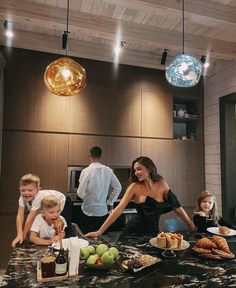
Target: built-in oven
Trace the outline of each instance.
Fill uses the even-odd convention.
[[[67,193],[76,193],[78,188],[80,175],[82,171],[86,166],[68,166],[68,171],[67,188]]]

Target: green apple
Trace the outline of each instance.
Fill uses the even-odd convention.
[[[102,260],[104,264],[110,264],[114,262],[114,256],[112,252],[110,251],[106,251],[102,256]]]
[[[84,260],[88,259],[89,255],[90,255],[88,250],[87,247],[81,247],[80,250],[80,259]]]
[[[95,264],[95,263],[99,256],[96,254],[92,255],[90,255],[86,262],[86,264]]]
[[[90,245],[88,245],[87,248],[89,252],[89,254],[95,254],[96,250],[94,246]]]
[[[102,256],[107,250],[108,252],[108,246],[104,244],[99,244],[96,249],[96,254],[97,252],[98,256]]]
[[[110,247],[109,249],[110,253],[111,251],[114,257],[115,260],[117,258],[119,254],[119,250],[115,247]]]

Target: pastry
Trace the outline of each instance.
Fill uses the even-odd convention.
[[[208,249],[217,248],[217,247],[216,243],[215,243],[209,239],[205,237],[204,237],[200,239],[196,242],[196,246],[202,248]]]
[[[166,246],[166,236],[165,234],[167,233],[162,232],[161,233],[157,235],[157,243],[158,247],[163,248],[167,247]]]
[[[221,226],[220,228],[219,226],[219,233],[222,234],[229,234],[231,231],[231,229],[225,226]]]
[[[57,218],[57,219],[53,221],[53,224],[55,232],[56,235],[60,235],[60,234],[63,230],[64,225],[63,221],[59,218]]]
[[[177,239],[178,243],[178,247],[177,245],[178,248],[182,248],[183,244],[183,235],[179,233],[176,233],[175,235]]]
[[[202,254],[202,253],[206,254],[210,254],[211,252],[211,250],[209,249],[202,248],[195,246],[193,246],[192,249],[194,252]]]
[[[178,241],[175,235],[177,234],[170,233],[166,233],[166,248],[170,248],[170,249],[174,248],[174,249],[178,247]]]
[[[218,255],[223,258],[231,259],[235,257],[235,255],[233,253],[229,252],[229,253],[222,250],[216,249],[212,249],[212,252],[217,255]]]
[[[226,239],[220,236],[214,236],[213,235],[212,240],[217,246],[218,247],[211,247],[213,248],[217,248],[224,251],[228,253],[230,253],[229,247],[226,240],[224,240]]]

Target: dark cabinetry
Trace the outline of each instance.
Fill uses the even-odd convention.
[[[175,88],[172,92],[173,96],[173,139],[194,140],[201,140],[203,133],[202,125],[203,109],[202,105],[203,91],[203,87],[201,83],[195,89],[191,88],[185,89],[179,89]]]

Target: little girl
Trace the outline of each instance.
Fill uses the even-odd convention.
[[[42,245],[49,245],[56,242],[65,237],[65,233],[64,230],[67,225],[65,220],[63,216],[60,216],[60,201],[55,196],[51,195],[52,196],[47,196],[42,199],[41,204],[41,213],[37,215],[30,229],[30,241],[35,244]],[[56,229],[55,224],[58,220],[60,219],[62,229]]]
[[[196,225],[197,231],[195,232],[203,233],[207,232],[207,228],[210,227],[226,226],[232,229],[235,229],[236,227],[226,222],[222,217],[218,215],[217,208],[216,200],[214,194],[208,191],[202,191],[199,196],[197,203],[197,208],[195,212],[194,213],[193,220],[195,227]]]

